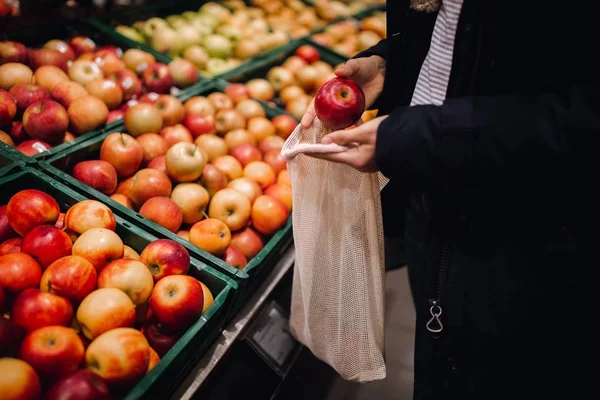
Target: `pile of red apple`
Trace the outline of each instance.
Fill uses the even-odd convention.
[[[198,70],[189,60],[175,59],[167,65],[157,62],[152,54],[136,49],[123,50],[115,46],[97,46],[89,37],[75,36],[68,41],[50,40],[41,48],[28,48],[22,43],[9,41],[0,42],[0,140],[30,156],[43,152],[58,144],[72,140],[77,136],[102,127],[106,124],[123,117],[125,112],[131,105],[144,101],[149,96],[164,94],[189,86],[198,80]]]
[[[44,391],[48,399],[69,399],[108,398],[109,390],[121,391],[130,388],[158,363],[160,359],[213,302],[213,296],[205,285],[187,274],[190,264],[189,254],[183,246],[171,240],[161,239],[148,244],[140,254],[124,243],[115,231],[116,223],[114,215],[108,207],[95,200],[85,200],[75,204],[64,215],[53,197],[39,190],[27,189],[16,193],[7,204],[0,207],[0,346],[0,357],[13,357],[0,359],[0,392],[3,398],[34,399]]]
[[[194,96],[184,103],[171,96],[161,110],[155,104],[145,103],[132,106],[125,115],[126,133],[112,133],[103,140],[98,158],[79,162],[71,168],[73,177],[156,223],[236,267],[243,268],[263,247],[266,240],[285,225],[292,208],[291,186],[286,163],[280,153],[283,144],[298,123],[290,116],[283,114],[268,120],[265,110],[257,100],[251,99],[245,84],[230,84],[223,92],[213,92],[205,96]]]

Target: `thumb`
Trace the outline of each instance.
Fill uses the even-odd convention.
[[[334,143],[341,146],[349,146],[354,143],[358,142],[357,137],[355,130],[357,129],[351,129],[347,130],[336,131],[331,133],[325,136],[320,142],[324,144],[329,144]]]
[[[355,74],[358,70],[359,69],[358,64],[354,61],[356,60],[350,60],[344,64],[340,65],[334,72],[336,76],[348,78]]]

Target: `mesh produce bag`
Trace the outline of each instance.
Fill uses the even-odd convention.
[[[380,174],[362,173],[349,166],[309,157],[303,153],[343,152],[347,148],[333,144],[320,144],[321,138],[329,131],[316,119],[308,130],[298,126],[284,144],[282,155],[288,162],[288,169],[292,184],[294,210],[292,214],[296,259],[293,281],[290,329],[293,335],[313,352],[315,356],[332,366],[344,379],[361,382],[383,379],[386,374],[384,354],[384,269],[383,227],[381,214],[380,190],[388,180]]]

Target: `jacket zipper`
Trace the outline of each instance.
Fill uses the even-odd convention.
[[[434,298],[429,299],[430,310],[429,308],[431,317],[426,324],[426,327],[428,331],[437,336],[442,332],[444,327],[441,318],[443,310],[442,309],[441,300],[442,288],[445,283],[448,263],[449,244],[445,243],[443,247],[440,262],[440,266],[438,270],[435,294]]]

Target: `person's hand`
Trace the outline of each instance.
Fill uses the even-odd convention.
[[[365,95],[365,109],[367,109],[372,105],[382,92],[383,88],[386,62],[381,56],[371,56],[364,58],[351,59],[334,71],[337,76],[351,79],[357,83],[362,89]],[[304,129],[310,127],[316,115],[314,105],[314,99],[313,99],[301,121],[301,125]]]
[[[333,143],[350,148],[346,151],[337,153],[304,153],[312,157],[334,162],[346,164],[362,172],[377,172],[378,168],[375,162],[375,148],[378,128],[380,124],[388,116],[382,116],[364,123],[357,127],[333,132],[323,137],[320,143],[327,144]]]

